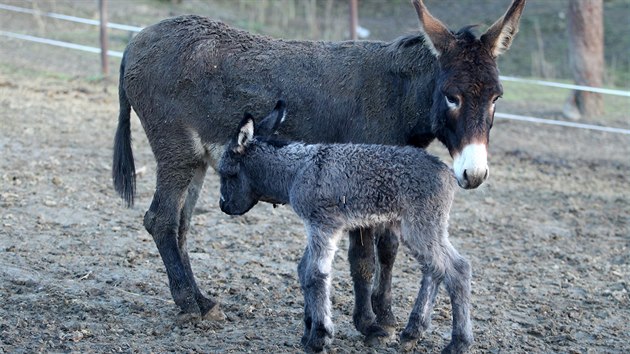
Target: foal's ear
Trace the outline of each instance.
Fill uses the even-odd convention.
[[[254,134],[254,119],[252,115],[248,113],[245,113],[244,117],[241,122],[239,126],[239,131],[237,139],[237,144],[234,151],[240,154],[244,153],[246,147],[253,138]]]
[[[520,17],[521,17],[526,1],[524,0],[514,0],[507,12],[492,25],[479,39],[488,47],[495,58],[507,51],[511,45],[514,37],[518,31]]]
[[[424,38],[425,44],[437,58],[442,54],[455,39],[454,35],[451,32],[444,24],[429,13],[422,0],[413,0],[412,3],[416,10],[420,24],[420,31]]]
[[[273,111],[258,124],[256,126],[256,135],[261,136],[269,136],[275,133],[279,128],[281,124],[284,120],[286,115],[286,103],[282,100],[278,100]]]

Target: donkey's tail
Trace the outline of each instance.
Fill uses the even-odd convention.
[[[131,207],[134,202],[136,184],[135,167],[131,143],[130,115],[131,109],[131,105],[127,97],[124,87],[124,77],[126,57],[126,50],[121,61],[119,84],[119,118],[114,143],[112,175],[114,188],[126,203],[127,207]]]

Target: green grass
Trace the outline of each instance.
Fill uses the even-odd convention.
[[[0,74],[7,75],[17,75],[22,76],[28,78],[47,78],[59,80],[64,81],[69,81],[75,77],[62,72],[48,71],[22,66],[14,65],[10,63],[0,63]]]
[[[533,107],[551,107],[560,112],[571,90],[567,89],[543,86],[526,83],[503,81],[504,94],[501,102],[523,105],[527,105],[530,109]],[[626,97],[607,94],[604,94],[604,114],[597,118],[603,123],[608,122],[627,127],[630,125],[630,97]],[[565,80],[553,80],[562,83],[572,84],[572,82]]]

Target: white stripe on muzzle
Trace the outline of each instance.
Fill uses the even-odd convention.
[[[454,156],[453,168],[457,180],[460,187],[467,189],[478,187],[487,177],[488,173],[487,152],[487,148],[485,144],[470,144],[465,146],[461,153]]]

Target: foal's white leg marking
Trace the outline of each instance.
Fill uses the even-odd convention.
[[[315,260],[319,272],[326,275],[325,292],[324,312],[321,319],[325,327],[332,332],[334,331],[334,327],[331,315],[332,314],[331,305],[330,294],[332,278],[332,265],[337,247],[337,243],[343,232],[337,232],[333,234],[323,234],[317,232],[313,234],[324,239],[316,240],[308,240],[313,243],[320,243],[322,247],[320,253],[318,254],[319,258]]]
[[[455,175],[460,185],[464,186],[468,184],[464,177],[464,170],[469,177],[474,177],[483,178],[486,174],[488,170],[487,155],[487,148],[485,144],[470,144],[465,146],[461,153],[454,156],[454,160],[453,167]]]

